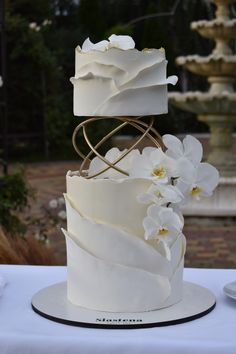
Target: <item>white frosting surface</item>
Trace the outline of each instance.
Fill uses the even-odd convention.
[[[75,75],[71,80],[74,86],[74,115],[81,116],[122,116],[126,115],[130,116],[160,114],[167,113],[167,83],[175,84],[177,80],[176,76],[166,78],[166,67],[167,63],[164,50],[151,49],[142,51],[135,49],[131,49],[125,50],[113,47],[105,51],[93,50],[85,52],[81,51],[80,47],[76,47]]]
[[[68,263],[68,297],[71,302],[82,307],[111,312],[135,312],[152,310],[158,307],[169,297],[171,288],[168,278],[142,270],[114,263],[106,262],[93,256],[75,243],[68,233],[64,231],[66,237],[67,251],[69,256]]]
[[[128,266],[142,269],[151,272],[158,268],[158,274],[165,276],[171,276],[171,263],[152,247],[144,241],[123,231],[105,224],[96,223],[86,218],[82,218],[78,212],[72,206],[67,196],[66,197],[66,204],[68,219],[68,223],[67,227],[71,235],[74,235],[74,242],[78,241],[81,246],[95,256],[106,261],[121,264]]]
[[[71,174],[69,170],[66,178],[67,180],[67,193],[75,208],[79,211],[82,216],[89,218],[97,222],[102,222],[122,229],[143,239],[144,230],[143,229],[142,223],[147,211],[147,206],[137,202],[137,196],[150,187],[151,182],[146,179],[124,179],[123,182],[118,182],[121,180],[101,179],[97,179],[91,180]]]
[[[170,247],[170,261],[161,246],[154,247],[144,240],[144,230],[142,224],[148,206],[139,203],[136,198],[138,194],[148,188],[150,181],[139,178],[135,179],[111,180],[103,179],[99,180],[93,179],[87,180],[70,172],[67,175],[67,194],[65,195],[67,211],[67,231],[63,231],[65,235],[67,244],[68,270],[68,299],[73,303],[83,307],[104,311],[119,312],[130,312],[147,311],[168,306],[180,301],[182,293],[182,283],[183,261],[185,249],[185,238],[181,233]]]

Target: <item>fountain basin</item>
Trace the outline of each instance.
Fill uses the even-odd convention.
[[[236,115],[236,93],[232,93],[226,92],[221,93],[213,94],[209,92],[204,92],[206,93],[195,91],[197,92],[188,92],[184,93],[174,92],[169,93],[168,97],[169,99],[169,103],[176,107],[184,110],[190,112],[194,113],[198,115],[215,115],[213,114],[220,115]]]
[[[177,58],[176,61],[177,65],[183,66],[193,73],[198,75],[214,77],[218,76],[225,77],[230,76],[228,77],[236,76],[236,55],[227,55],[219,54],[221,55],[212,54],[206,57],[202,57],[198,55],[191,55],[184,57],[182,56]]]
[[[196,92],[177,93],[173,92],[169,94],[169,101],[172,105],[189,112],[195,113],[198,119],[208,125],[210,129],[210,152],[207,160],[219,170],[221,177],[231,178],[236,176],[236,156],[231,152],[233,129],[236,123],[236,94],[234,84],[236,80],[236,58],[229,44],[230,39],[236,39],[236,19],[232,20],[230,18],[231,13],[229,5],[236,2],[236,0],[209,0],[216,5],[215,19],[210,21],[199,21],[192,23],[192,29],[197,31],[203,36],[215,41],[215,47],[211,54],[205,57],[198,55],[191,55],[177,58],[176,63],[183,66],[188,70],[195,74],[207,77],[208,83],[210,84],[209,91],[204,93]],[[225,185],[222,190],[222,195],[226,197],[223,204],[229,203],[230,207],[222,209],[220,199],[222,200],[221,193],[217,195],[216,202],[220,201],[219,205],[213,206],[211,203],[206,205],[206,213],[213,209],[220,210],[220,216],[224,212],[228,213],[233,205],[235,209],[236,203],[235,202],[236,182],[234,179],[232,188]],[[229,197],[234,194],[233,204]]]
[[[236,19],[230,20],[218,19],[214,19],[216,20],[208,21],[204,20],[193,22],[191,24],[191,28],[192,30],[196,30],[200,35],[206,38],[214,40],[216,39],[227,40],[236,38]]]

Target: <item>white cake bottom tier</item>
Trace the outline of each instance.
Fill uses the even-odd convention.
[[[68,299],[74,304],[82,307],[100,311],[117,312],[141,312],[153,310],[169,306],[180,301],[182,297],[182,280],[185,246],[185,236],[180,234],[170,248],[170,258],[165,254],[165,250],[161,245],[155,247],[139,237],[122,228],[96,221],[81,215],[74,205],[73,201],[66,195],[66,199],[68,231],[63,230],[66,238],[68,271]]]
[[[143,312],[157,309],[167,307],[176,303],[182,299],[182,284],[183,262],[181,262],[172,277],[169,279],[163,276],[138,269],[116,264],[108,263],[93,256],[80,247],[68,236],[66,236],[67,247],[68,267],[67,293],[69,301],[74,304],[86,308],[100,311],[115,312]]]

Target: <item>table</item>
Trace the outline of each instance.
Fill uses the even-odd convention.
[[[183,354],[187,353],[196,354],[236,354],[236,301],[228,298],[223,294],[222,289],[225,284],[236,280],[236,270],[212,269],[184,269],[184,279],[207,287],[215,293],[217,300],[216,308],[206,316],[191,322],[165,327],[158,327],[154,328],[121,330],[83,328],[70,326],[50,321],[36,314],[31,308],[31,298],[33,294],[42,288],[66,279],[66,267],[28,266],[0,265],[0,273],[8,282],[0,299],[0,354],[137,354]]]

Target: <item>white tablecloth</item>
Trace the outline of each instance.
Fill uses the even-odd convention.
[[[185,269],[184,280],[192,281],[209,288],[215,293],[217,300],[216,308],[206,316],[196,320],[182,324],[165,327],[160,327],[145,329],[129,329],[125,330],[117,329],[94,329],[69,326],[50,321],[36,314],[31,308],[31,298],[34,293],[44,287],[66,279],[66,267],[17,266],[0,265],[0,273],[6,280],[7,284],[0,299],[0,354],[186,354],[236,354],[236,300],[229,299],[223,294],[222,289],[226,282],[236,281],[236,270]]]

